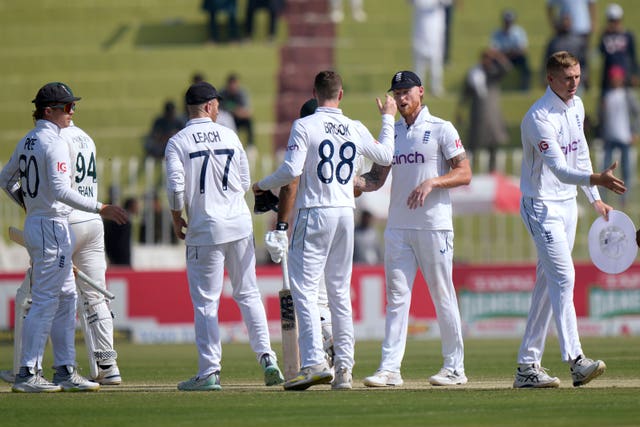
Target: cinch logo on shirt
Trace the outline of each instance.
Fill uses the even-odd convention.
[[[291,145],[287,146],[286,150],[289,151],[294,151],[299,150],[299,146],[296,144]]]
[[[561,148],[565,156],[569,154],[570,152],[579,150],[578,149],[578,141],[572,141],[569,145],[565,146],[562,146]]]
[[[406,164],[425,163],[425,159],[423,154],[416,152],[412,153],[404,154],[394,154],[393,159],[392,165]]]
[[[325,133],[334,135],[336,134],[345,136],[350,134],[348,125],[332,123],[330,122],[326,122],[322,123],[324,124]]]
[[[67,167],[66,162],[57,162],[56,170],[59,172],[66,173],[67,171]]]

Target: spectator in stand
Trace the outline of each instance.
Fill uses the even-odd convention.
[[[104,220],[104,229],[105,251],[110,265],[114,265],[128,267],[132,267],[131,256],[132,234],[132,217],[138,214],[138,202],[135,198],[131,197],[125,200],[123,207],[128,213],[128,221],[124,224],[120,225],[110,220]]]
[[[364,10],[364,0],[347,0],[350,2],[351,12],[353,19],[357,22],[366,22],[367,16]],[[330,0],[331,12],[330,16],[332,21],[336,23],[342,22],[344,18],[343,5],[343,0]]]
[[[485,148],[489,150],[489,171],[493,172],[496,168],[496,154],[498,146],[506,144],[509,138],[506,126],[500,106],[501,80],[508,73],[512,66],[507,57],[498,50],[486,47],[482,52],[479,63],[470,69],[465,77],[464,88],[461,94],[456,113],[456,126],[462,126],[467,120],[463,119],[462,107],[469,103],[470,107],[466,139],[469,151],[473,154],[480,148]]]
[[[577,35],[582,39],[583,45],[581,50],[588,53],[590,44],[591,35],[595,32],[596,14],[596,0],[547,0],[547,14],[550,25],[554,28],[561,22],[560,17],[566,15],[571,16],[571,24],[570,33]],[[589,63],[585,60],[584,64],[581,63],[581,85],[584,90],[588,90],[590,83],[588,79],[589,75]]]
[[[158,192],[154,191],[146,196],[142,216],[139,232],[139,242],[143,244],[158,244],[167,243],[176,244],[178,240],[173,231],[173,224],[169,210],[164,209]]]
[[[516,19],[515,11],[507,10],[502,13],[502,27],[494,32],[491,37],[491,46],[495,49],[503,53],[511,62],[514,68],[518,70],[520,74],[520,81],[519,88],[523,91],[528,91],[530,87],[531,73],[527,57],[528,40],[526,32],[523,28],[515,23]]]
[[[269,40],[271,41],[275,40],[276,34],[277,21],[285,6],[285,0],[248,0],[245,17],[245,29],[244,36],[247,38],[253,38],[254,20],[254,16],[257,11],[264,8],[269,14]]]
[[[635,48],[635,38],[633,33],[625,28],[622,22],[623,16],[623,9],[617,4],[613,3],[607,6],[606,12],[607,22],[604,32],[601,37],[599,49],[603,57],[602,86],[601,87],[603,93],[612,86],[608,78],[610,74],[610,69],[615,66],[621,66],[625,73],[625,85],[637,86],[639,81],[639,71]]]
[[[227,40],[232,41],[236,41],[239,39],[239,35],[237,15],[237,0],[203,0],[202,9],[208,12],[209,16],[209,43],[213,44],[221,42],[223,39],[220,35],[220,33],[217,21],[217,16],[221,13],[227,14]]]
[[[423,82],[429,69],[429,88],[431,95],[435,97],[440,97],[444,95],[443,71],[445,43],[445,6],[440,0],[411,0],[413,7],[413,29],[412,42],[414,65],[414,71]]]
[[[238,133],[243,129],[247,132],[246,147],[253,146],[254,142],[252,113],[251,109],[249,96],[246,90],[241,86],[238,74],[232,73],[227,78],[227,82],[220,94],[222,98],[220,103],[223,109],[231,113],[233,116]]]
[[[354,239],[354,247],[353,262],[362,264],[373,265],[380,264],[382,259],[381,246],[378,232],[374,226],[374,218],[371,212],[367,210],[362,210],[360,214],[360,222],[355,226]]]
[[[145,156],[157,159],[163,159],[166,146],[169,139],[183,127],[183,123],[177,115],[175,103],[169,100],[164,105],[163,114],[154,119],[151,130],[144,140],[144,144]]]
[[[630,147],[637,142],[640,131],[640,105],[634,91],[625,85],[626,77],[624,68],[619,65],[615,65],[608,69],[608,80],[609,86],[603,93],[600,109],[600,123],[601,135],[604,141],[604,165],[610,165],[612,161],[614,151],[619,151],[623,180],[629,189],[631,182],[630,162],[629,155]],[[622,196],[623,205],[626,200],[626,192]]]

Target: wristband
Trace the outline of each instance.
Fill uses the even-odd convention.
[[[284,231],[288,230],[288,223],[286,222],[278,222],[276,225],[276,230],[279,231]]]

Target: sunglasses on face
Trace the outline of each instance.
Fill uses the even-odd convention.
[[[64,110],[65,113],[70,114],[71,112],[76,110],[76,105],[75,101],[70,103],[62,104],[58,104],[49,106],[49,108],[56,109],[60,109]]]

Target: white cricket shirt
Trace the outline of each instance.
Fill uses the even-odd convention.
[[[180,211],[184,208],[188,217],[185,243],[190,246],[207,246],[235,241],[252,234],[252,221],[250,212],[245,199],[245,194],[250,186],[250,174],[248,161],[242,145],[236,134],[230,129],[215,123],[209,118],[197,118],[187,122],[186,127],[169,139],[165,152],[168,202],[172,210]]]
[[[414,124],[408,127],[403,117],[395,123],[395,150],[391,171],[392,175],[391,194],[387,227],[399,229],[440,230],[452,230],[452,208],[448,188],[434,188],[427,196],[422,207],[409,209],[407,202],[410,193],[425,180],[444,175],[451,169],[447,160],[465,152],[459,135],[452,123],[431,115],[427,107],[423,106]]]
[[[583,126],[584,122],[584,107],[580,97],[574,96],[567,105],[548,86],[545,94],[535,102],[525,115],[521,124],[521,134],[523,153],[520,186],[523,197],[559,201],[575,198],[577,194],[576,186],[580,185],[591,203],[600,198],[597,186],[589,186],[590,176],[593,171]]]
[[[71,187],[83,196],[89,198],[97,204],[98,198],[98,189],[97,166],[96,149],[95,144],[91,137],[78,127],[72,123],[69,127],[61,129],[60,135],[66,140],[69,145],[69,149],[71,162]],[[73,210],[69,217],[69,223],[76,223],[96,219],[101,219],[99,214],[92,212],[87,212],[80,210]]]
[[[287,184],[300,175],[300,182],[295,204],[296,209],[319,207],[355,207],[353,188],[353,181],[360,154],[381,165],[390,165],[393,153],[393,117],[389,115],[382,115],[382,127],[378,142],[361,122],[352,120],[342,114],[341,108],[318,107],[314,114],[294,121],[288,142],[284,161],[272,175],[266,177],[257,184],[264,190],[276,188]]]
[[[88,198],[83,196],[71,188],[70,182],[71,176],[71,167],[68,144],[60,135],[60,128],[54,123],[47,120],[38,120],[35,127],[18,143],[9,161],[0,173],[0,184],[5,188],[19,178],[23,194],[28,216],[34,217],[38,216],[52,218],[67,218],[73,208],[95,213],[97,205],[94,199]]]

